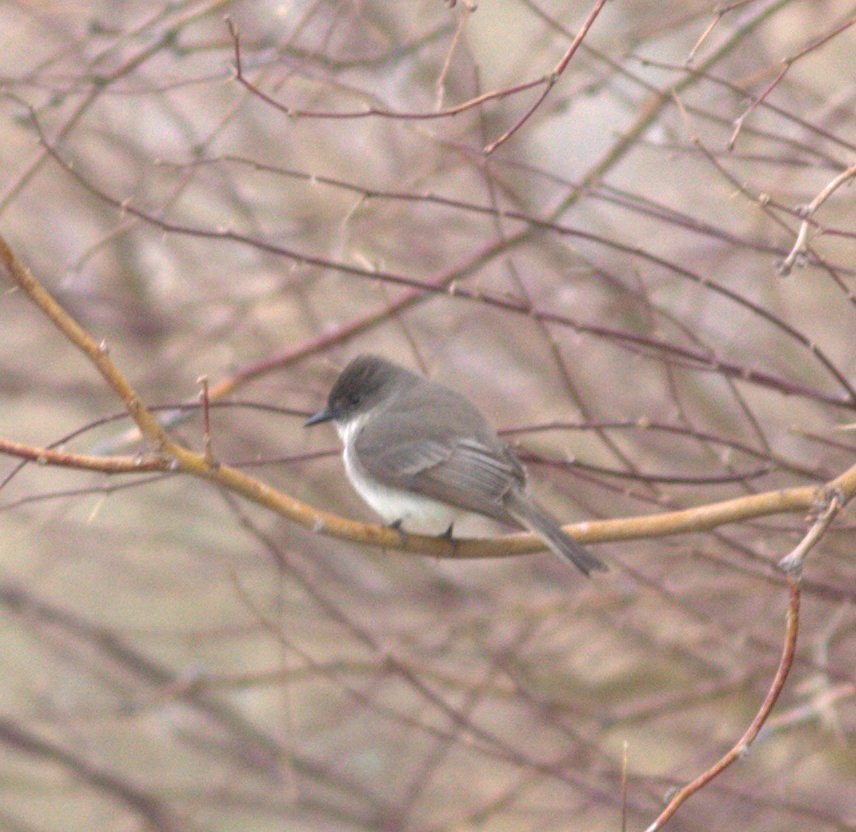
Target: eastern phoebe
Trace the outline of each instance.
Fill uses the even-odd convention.
[[[527,529],[539,536],[554,553],[576,565],[587,576],[591,570],[603,570],[607,567],[561,529],[560,525],[527,494],[525,468],[477,409],[459,393],[374,355],[362,355],[353,360],[341,373],[330,391],[326,408],[307,419],[306,427],[332,419],[344,445],[343,455],[346,472],[355,490],[387,523],[400,530],[451,536],[452,525],[460,515],[470,511]]]

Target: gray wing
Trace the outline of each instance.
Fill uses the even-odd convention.
[[[354,449],[361,465],[367,473],[389,487],[418,492],[441,502],[510,522],[514,522],[504,505],[504,498],[511,488],[525,485],[525,470],[477,410],[458,394],[435,385],[429,415],[420,409],[421,401],[405,401],[409,413],[422,414],[423,418],[412,418],[404,422],[378,414],[355,437]],[[451,397],[437,402],[438,390]],[[453,420],[446,418],[452,412]]]

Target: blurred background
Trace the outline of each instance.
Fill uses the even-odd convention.
[[[305,502],[364,521],[374,518],[346,484],[332,428],[302,429],[342,366],[358,352],[376,351],[468,394],[526,459],[535,492],[564,522],[645,515],[794,486],[819,485],[853,465],[856,447],[856,201],[846,173],[856,157],[856,10],[847,1],[608,2],[566,67],[561,63],[594,0],[225,2],[11,2],[0,3],[0,232],[66,308],[99,340],[151,407],[196,401],[203,374],[217,394],[212,427],[215,455]],[[788,589],[775,564],[803,535],[805,516],[773,516],[701,533],[592,546],[611,571],[587,581],[550,555],[445,562],[323,538],[188,476],[113,476],[0,460],[0,828],[12,830],[615,830],[647,827],[671,791],[706,770],[743,732],[765,697],[781,654]],[[844,512],[807,561],[797,658],[780,702],[750,753],[684,805],[669,829],[846,830],[856,825],[856,560],[852,512]],[[122,405],[86,361],[6,278],[0,296],[0,437],[88,453],[129,452]],[[197,413],[172,429],[191,448],[203,448]],[[805,206],[817,200],[803,248],[795,249]],[[459,534],[507,532],[475,522]]]

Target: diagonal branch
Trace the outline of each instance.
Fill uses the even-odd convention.
[[[3,237],[0,236],[0,256],[10,276],[70,342],[86,355],[124,404],[129,414],[139,428],[143,437],[159,450],[169,453],[175,446],[152,413],[145,408],[140,397],[118,369],[109,356],[109,350],[106,341],[99,342],[70,315],[62,307],[18,259]]]

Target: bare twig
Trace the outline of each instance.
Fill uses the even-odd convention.
[[[847,500],[853,496],[852,489],[846,498],[839,488],[830,486],[823,492],[817,517],[800,542],[779,564],[786,576],[789,590],[789,597],[783,650],[777,670],[763,703],[749,726],[740,739],[721,759],[705,772],[675,793],[657,819],[645,831],[658,832],[685,801],[704,787],[729,766],[744,755],[767,720],[780,695],[792,665],[795,653],[799,624],[802,567],[806,554],[822,537]],[[853,469],[843,477],[837,479],[835,483],[846,482],[852,488]]]
[[[209,389],[209,382],[208,377],[203,375],[199,377],[198,382],[201,386],[201,390],[199,395],[202,407],[203,425],[203,437],[204,455],[206,462],[210,465],[214,465],[214,458],[212,444]]]
[[[226,21],[233,43],[235,67],[235,80],[252,94],[270,106],[290,117],[301,118],[350,120],[374,117],[391,119],[412,120],[431,120],[452,117],[490,101],[503,99],[539,86],[546,82],[544,78],[538,78],[498,90],[488,92],[454,106],[432,111],[402,111],[371,105],[357,111],[330,112],[292,108],[284,105],[255,86],[245,75],[242,60],[239,31],[233,20],[227,16]]]
[[[44,465],[58,466],[83,470],[93,470],[105,473],[146,473],[154,471],[164,471],[168,469],[168,464],[162,456],[151,454],[112,456],[107,457],[103,456],[73,453],[58,449],[29,445],[0,437],[0,453]]]
[[[856,17],[851,17],[836,28],[827,32],[795,54],[784,59],[780,70],[760,95],[755,98],[744,113],[735,120],[735,126],[728,144],[729,149],[733,149],[739,134],[746,119],[764,100],[781,81],[795,62],[809,53],[822,46],[831,39],[839,35],[847,29],[856,24]]]
[[[100,792],[125,805],[144,821],[147,827],[158,832],[176,832],[196,828],[185,818],[180,820],[163,801],[127,780],[87,760],[78,749],[65,748],[51,740],[40,737],[11,719],[2,716],[0,720],[0,743],[62,768]]]
[[[789,593],[784,643],[781,656],[777,670],[763,703],[749,726],[735,745],[718,761],[704,773],[677,791],[671,798],[665,808],[651,825],[646,828],[645,832],[656,832],[661,829],[682,805],[737,760],[743,757],[763,726],[780,696],[794,659],[799,625],[800,600],[801,592],[799,580],[789,573],[787,577]]]
[[[811,202],[800,208],[800,213],[803,217],[795,242],[790,252],[778,265],[777,270],[779,274],[785,276],[791,273],[793,267],[806,253],[808,249],[808,237],[812,218],[820,206],[841,186],[856,176],[856,162],[831,180],[815,197]]]
[[[786,556],[780,560],[779,567],[788,574],[798,578],[801,574],[805,557],[823,536],[836,516],[844,505],[844,498],[841,492],[836,489],[830,489],[824,496],[817,517],[807,533],[796,547]]]
[[[538,108],[558,81],[572,58],[582,43],[607,0],[597,0],[583,24],[566,51],[548,76],[544,78],[545,86],[536,100],[518,120],[515,124],[499,137],[484,148],[484,154],[488,156],[509,139],[519,130]]]

